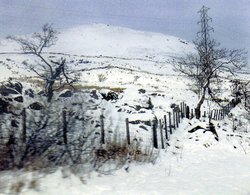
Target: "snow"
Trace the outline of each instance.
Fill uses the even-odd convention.
[[[248,115],[242,112],[242,107],[237,107],[232,111],[235,116],[239,117],[242,123],[240,129],[244,127],[247,133],[239,130],[236,132],[232,132],[232,118],[227,118],[217,124],[218,128],[219,142],[214,139],[214,135],[208,131],[198,130],[192,134],[187,132],[195,125],[206,126],[207,122],[193,121],[184,120],[171,137],[169,142],[170,146],[160,152],[159,157],[154,164],[133,163],[125,166],[129,166],[128,172],[123,169],[112,172],[108,175],[104,175],[94,172],[87,174],[74,174],[65,166],[52,173],[21,172],[17,171],[0,173],[0,195],[2,186],[24,180],[27,183],[20,195],[70,195],[104,195],[123,195],[151,195],[180,194],[250,194],[250,135],[249,120],[245,120]],[[59,36],[58,43],[47,52],[60,52],[62,54],[48,53],[46,57],[55,56],[59,57],[64,56],[77,71],[81,72],[81,83],[84,87],[103,88],[99,92],[107,92],[109,88],[121,88],[123,92],[119,94],[119,100],[112,102],[108,102],[100,99],[95,102],[99,107],[97,111],[88,110],[88,114],[99,117],[102,113],[105,117],[105,126],[113,131],[125,129],[125,117],[131,121],[136,120],[149,120],[156,116],[160,118],[171,110],[170,105],[174,103],[178,104],[183,101],[193,108],[198,99],[195,94],[189,89],[190,81],[186,78],[177,74],[172,68],[172,57],[185,54],[193,51],[193,45],[176,37],[156,33],[137,31],[125,28],[96,24],[87,26],[81,26],[62,31]],[[26,56],[14,53],[10,54],[0,54],[1,65],[0,80],[4,80],[11,76],[19,78],[24,75],[35,76],[19,67]],[[151,131],[138,131],[138,125],[131,125],[131,136],[143,138],[144,144],[151,138]],[[0,52],[16,52],[18,47],[14,44],[4,40],[0,47]],[[154,106],[153,111],[144,109],[145,113],[137,113],[133,107],[137,106],[146,107],[149,96]],[[225,79],[222,84],[225,88],[224,95],[229,93],[229,80]],[[38,181],[38,186],[34,188],[29,188],[28,182],[34,179]],[[138,89],[145,89],[146,93],[139,93]],[[117,112],[117,106],[125,111]],[[250,75],[243,75],[247,80]],[[100,75],[105,75],[102,81]],[[92,71],[88,68],[97,68]],[[202,109],[208,108],[206,104]]]
[[[102,175],[97,173],[93,173],[81,176],[73,174],[66,168],[60,168],[54,173],[37,176],[39,183],[38,189],[31,189],[23,191],[21,195],[66,195],[70,194],[75,195],[101,195],[105,194],[114,195],[120,194],[129,195],[145,195],[184,194],[249,194],[250,190],[250,160],[249,153],[245,154],[241,148],[234,149],[233,144],[228,141],[223,131],[218,131],[221,140],[218,142],[214,139],[212,134],[208,135],[204,134],[200,131],[195,134],[188,133],[187,130],[190,126],[185,119],[180,128],[171,136],[170,147],[161,151],[160,155],[155,164],[131,164],[128,172],[123,169],[113,172],[109,175]],[[199,141],[194,141],[194,138],[199,139]],[[19,179],[26,178],[22,175]],[[231,139],[237,139],[236,137]]]
[[[54,52],[54,54],[48,54],[48,56],[60,56],[58,53],[66,57],[68,62],[80,60],[90,62],[90,64],[80,63],[77,64],[73,62],[71,66],[77,66],[76,69],[110,66],[114,65],[115,66],[135,69],[152,73],[161,73],[168,72],[168,74],[174,73],[169,68],[173,56],[183,55],[185,53],[193,52],[194,48],[193,44],[184,41],[179,38],[158,33],[137,31],[121,27],[110,26],[102,24],[95,24],[93,25],[79,26],[74,28],[63,30],[58,36],[58,43],[45,51],[48,52]],[[30,73],[24,70],[20,69],[23,61],[27,59],[27,56],[16,53],[20,52],[20,47],[15,43],[8,40],[1,40],[0,49],[0,65],[1,67],[0,80],[6,79],[6,75],[16,77],[24,75],[31,75]],[[16,72],[20,72],[18,76]]]
[[[64,31],[59,37],[58,46],[52,47],[52,51],[57,51],[66,53],[94,55],[120,56],[125,57],[136,57],[136,58],[154,55],[161,53],[170,55],[171,54],[176,54],[182,51],[189,50],[192,48],[192,44],[188,45],[181,42],[179,38],[171,36],[158,33],[152,33],[128,29],[128,28],[112,26],[101,24],[94,24],[89,26],[80,26]],[[68,47],[69,44],[75,47]]]

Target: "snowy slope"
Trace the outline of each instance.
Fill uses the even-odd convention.
[[[102,112],[105,116],[105,124],[110,130],[125,129],[125,117],[131,120],[149,120],[156,116],[161,119],[167,112],[171,111],[170,104],[183,101],[193,108],[199,98],[189,89],[190,81],[174,72],[172,68],[172,57],[193,52],[193,45],[178,38],[162,34],[137,31],[129,29],[98,24],[89,26],[80,26],[72,29],[64,30],[60,33],[57,45],[47,51],[47,57],[65,57],[75,70],[81,72],[81,85],[91,90],[96,88],[102,92],[109,88],[119,88],[123,90],[116,102],[109,102],[99,99],[97,104],[101,105],[92,113],[98,117]],[[64,175],[61,170],[49,175],[33,175],[38,178],[39,184],[36,190],[24,188],[23,194],[36,195],[77,194],[82,195],[103,194],[114,195],[118,194],[131,195],[143,194],[147,195],[184,194],[246,194],[250,192],[250,159],[249,134],[242,134],[244,138],[240,139],[236,133],[232,132],[231,122],[226,120],[220,122],[218,132],[221,142],[217,142],[211,134],[199,132],[192,134],[187,132],[190,127],[189,121],[184,121],[171,138],[169,147],[161,152],[160,157],[155,165],[131,165],[129,173],[122,169],[108,176],[98,176],[95,172],[91,175],[84,175],[82,179],[70,173]],[[24,70],[20,70],[19,67],[26,56],[14,53],[0,54],[0,80],[4,80],[10,76],[19,77],[23,75],[33,75]],[[145,143],[151,137],[151,131],[138,129],[138,125],[131,125],[131,135],[143,139]],[[0,46],[0,52],[18,52],[18,46],[3,40]],[[154,106],[153,110],[140,109],[145,113],[136,112],[134,106],[144,107],[150,96]],[[8,172],[3,174],[0,178],[17,181],[23,179],[25,174],[8,176]],[[225,89],[224,93],[228,94],[230,82],[224,79],[223,84]],[[145,93],[139,93],[139,89],[145,89]],[[240,113],[235,111],[236,116]],[[32,174],[29,172],[27,178]],[[122,111],[118,112],[121,107]]]
[[[189,44],[179,38],[158,33],[152,33],[140,31],[131,30],[126,28],[110,26],[99,24],[89,26],[82,26],[71,29],[66,31],[59,36],[59,41],[57,46],[52,50],[56,51],[56,50],[68,53],[81,54],[85,53],[91,55],[103,55],[129,57],[155,57],[161,57],[175,55],[192,49],[192,44]],[[75,46],[71,49],[67,46],[70,44]]]
[[[52,56],[60,57],[63,55],[73,67],[79,65],[76,69],[87,68],[85,67],[116,66],[142,70],[153,73],[173,73],[171,63],[173,57],[187,53],[192,52],[194,48],[193,44],[176,37],[171,36],[158,33],[142,32],[120,27],[109,26],[102,24],[97,24],[93,25],[76,27],[71,29],[63,30],[59,35],[57,44],[44,52],[48,52],[61,53],[61,55],[57,54],[48,54],[47,57]],[[6,75],[11,76],[31,75],[26,71],[16,68],[21,66],[22,61],[27,60],[27,56],[15,54],[21,50],[18,45],[7,40],[1,40],[0,49],[0,65],[1,67],[0,80],[6,79]],[[14,52],[14,54],[10,54],[10,52]],[[84,63],[76,63],[77,61]],[[16,75],[18,71],[20,74]]]
[[[188,52],[193,49],[193,45],[179,38],[172,36],[162,34],[158,33],[153,33],[141,31],[138,31],[122,27],[118,27],[101,24],[92,24],[94,25],[79,26],[74,28],[61,31],[58,37],[58,41],[56,45],[52,47],[49,51],[67,53],[71,54],[92,55],[101,55],[125,57],[132,57],[143,58],[147,56],[152,57],[160,58],[167,57],[173,55],[177,55],[183,52]],[[10,44],[5,41],[1,41],[1,45],[0,52],[4,52],[17,51],[14,46],[14,44]]]

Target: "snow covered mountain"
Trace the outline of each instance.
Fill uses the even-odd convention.
[[[81,26],[65,31],[59,36],[59,40],[58,44],[53,50],[67,53],[76,54],[99,55],[103,55],[125,57],[148,58],[157,58],[155,59],[166,57],[173,55],[179,55],[180,53],[190,51],[193,45],[179,38],[158,33],[154,33],[132,30],[127,28],[104,25],[100,24],[89,26]],[[71,45],[74,47],[67,47]]]
[[[74,60],[82,61],[80,68],[111,65],[137,69],[155,73],[172,73],[172,68],[170,67],[173,57],[194,51],[194,47],[193,44],[179,38],[158,33],[154,33],[132,30],[127,28],[110,26],[102,24],[95,24],[88,26],[81,26],[66,30],[61,31],[58,37],[58,41],[55,46],[54,46],[45,51],[50,52],[57,53],[57,56],[64,53],[73,66],[79,65]],[[16,54],[16,52],[20,52],[19,46],[15,43],[6,40],[2,40],[0,46],[0,54],[1,66],[0,81],[7,76],[13,76],[10,70],[15,74],[21,70],[16,68],[18,67],[26,57],[26,56]],[[16,65],[12,64],[13,59],[16,63]],[[91,62],[91,66],[87,62]],[[26,73],[21,71],[22,74]],[[9,54],[13,52],[14,54]]]
[[[139,31],[134,30],[122,27],[118,27],[101,24],[94,24],[92,25],[80,26],[70,29],[62,30],[59,35],[57,44],[55,46],[51,47],[50,51],[57,52],[72,54],[85,55],[103,55],[120,57],[155,58],[159,58],[168,57],[172,55],[178,55],[183,52],[188,52],[193,49],[193,45],[186,41],[176,37],[162,34],[158,33]],[[9,45],[4,41],[1,43],[0,52],[9,52],[17,49],[13,44]]]

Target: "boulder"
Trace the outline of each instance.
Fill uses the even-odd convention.
[[[118,98],[118,94],[112,91],[107,92],[109,93],[101,93],[101,94],[103,98],[104,99],[108,101],[117,100]]]
[[[42,103],[36,102],[33,103],[28,106],[29,109],[36,110],[41,110],[45,107],[41,104]]]
[[[73,96],[73,92],[70,90],[65,90],[61,92],[59,96],[61,98],[68,98]]]
[[[1,86],[0,91],[0,93],[2,96],[6,96],[18,94],[18,92],[13,89],[7,88],[5,87],[7,86]]]
[[[0,98],[0,114],[7,113],[8,113],[8,108],[10,104],[9,103],[9,102],[4,100]]]
[[[11,120],[11,126],[14,127],[19,127],[19,124],[18,126],[19,122],[16,120]]]
[[[138,92],[142,94],[143,94],[147,91],[144,89],[139,89]]]
[[[97,96],[97,91],[96,90],[92,90],[90,94],[91,97],[97,100],[99,99],[98,94]]]
[[[1,95],[6,96],[8,96],[14,94],[21,94],[22,92],[23,87],[21,83],[19,82],[13,82],[11,78],[9,81],[4,83],[0,88],[0,91]]]
[[[25,95],[27,95],[32,98],[34,98],[34,91],[32,89],[29,89],[25,90]]]
[[[22,101],[23,103],[23,96],[17,96],[19,97],[15,97],[14,100],[21,103]]]

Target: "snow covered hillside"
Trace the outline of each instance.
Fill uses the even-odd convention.
[[[111,26],[102,24],[92,24],[94,25],[83,26],[79,26],[74,28],[61,31],[58,37],[58,41],[55,46],[51,47],[50,51],[70,54],[99,56],[100,55],[107,56],[137,58],[146,58],[159,59],[173,55],[178,55],[182,52],[188,52],[193,49],[193,45],[187,41],[181,39],[176,37],[162,34],[158,33],[154,33],[134,30],[122,27]],[[13,43],[9,45],[5,41],[1,41],[1,45],[0,52],[4,52],[17,51]]]
[[[125,28],[98,24],[87,26],[81,26],[66,30],[62,30],[59,35],[57,44],[45,52],[45,57],[51,60],[63,57],[69,66],[80,75],[80,81],[76,86],[78,91],[66,97],[59,96],[68,90],[58,92],[54,96],[56,102],[53,106],[57,115],[56,123],[61,122],[61,112],[65,106],[71,111],[72,117],[77,123],[73,125],[75,132],[80,127],[94,132],[96,137],[100,135],[100,115],[104,115],[104,125],[107,136],[120,135],[124,136],[126,127],[125,119],[128,118],[130,125],[131,140],[135,142],[141,142],[143,146],[152,146],[152,128],[151,121],[156,118],[161,119],[166,115],[174,110],[175,106],[183,102],[193,109],[197,103],[198,97],[193,88],[190,80],[174,71],[173,66],[174,57],[181,56],[194,51],[194,44],[176,37],[156,33],[137,31]],[[205,116],[200,119],[183,119],[178,127],[170,137],[170,141],[164,138],[165,149],[160,151],[159,158],[153,164],[133,163],[126,163],[122,169],[106,175],[94,172],[81,174],[81,168],[77,167],[74,174],[68,167],[62,167],[49,173],[44,173],[33,171],[12,171],[0,172],[0,194],[11,194],[18,190],[18,194],[35,195],[55,195],[60,194],[95,195],[138,195],[193,194],[242,194],[246,195],[250,193],[250,141],[249,114],[244,111],[243,104],[238,104],[226,118],[214,122],[218,137],[202,128],[190,133],[191,128],[197,126],[206,127],[208,120]],[[41,82],[32,72],[22,69],[23,61],[27,60],[32,64],[38,63],[34,57],[22,54],[16,44],[6,40],[2,40],[0,46],[0,81],[5,81],[10,77],[15,78],[24,84],[21,94],[24,98],[23,102],[15,102],[16,97],[12,97],[18,112],[23,108],[27,108],[27,119],[38,111],[29,111],[30,104],[38,99],[42,101],[42,97],[37,94],[41,91]],[[221,87],[221,99],[227,103],[232,99],[231,92],[231,77],[226,76],[219,80]],[[219,109],[217,105],[206,100],[202,108],[202,113],[210,109]],[[34,97],[29,97],[25,94],[29,87],[37,91],[33,92]],[[248,74],[237,74],[236,78],[250,79]],[[90,125],[86,128],[83,124],[84,117],[89,118]],[[110,92],[116,97],[110,100],[103,98]],[[12,125],[10,121],[0,127],[8,127]],[[0,120],[13,119],[7,115]],[[49,110],[50,104],[43,106]],[[20,130],[18,124],[15,130]],[[22,186],[18,189],[20,182]],[[152,105],[148,105],[150,100]]]
[[[126,28],[109,26],[101,24],[96,24],[89,26],[81,26],[71,29],[62,31],[59,35],[57,44],[46,51],[48,52],[52,52],[56,54],[50,54],[51,58],[63,54],[68,58],[68,62],[77,67],[77,69],[90,68],[97,66],[118,66],[126,68],[134,68],[156,73],[166,73],[171,74],[171,68],[167,67],[171,65],[172,57],[188,53],[193,51],[193,44],[176,37],[156,33],[152,33],[132,30]],[[12,42],[6,40],[2,40],[0,46],[1,71],[0,76],[1,80],[7,76],[14,75],[18,72],[17,66],[21,66],[22,61],[24,60],[26,56],[16,54],[15,52],[20,52],[19,46]],[[14,55],[10,53],[14,51]],[[14,59],[15,63],[11,63]]]

